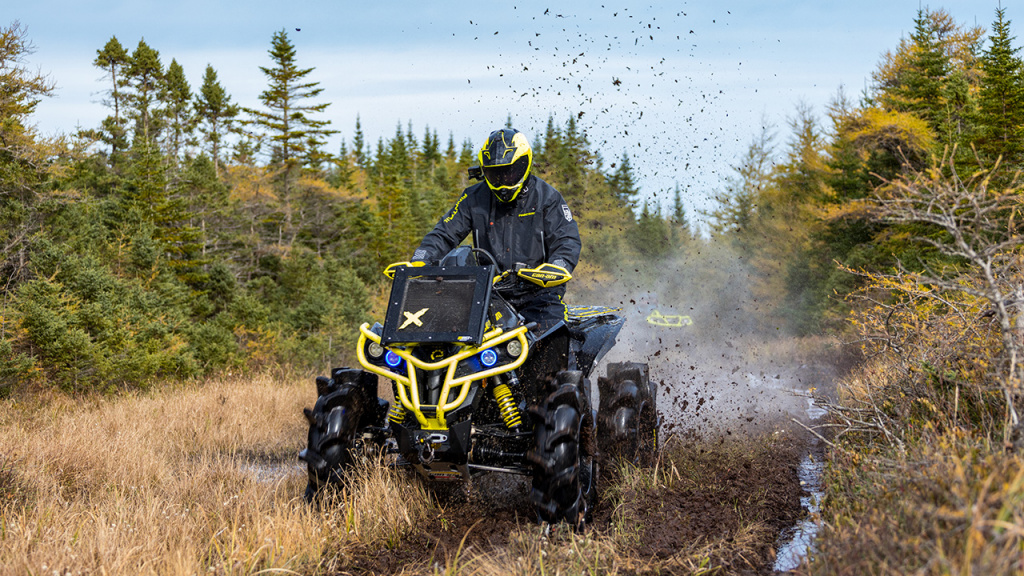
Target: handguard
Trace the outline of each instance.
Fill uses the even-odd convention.
[[[544,263],[534,268],[525,268],[521,269],[516,272],[518,276],[542,287],[546,288],[560,285],[570,280],[572,276],[567,269],[557,265],[548,263]]]
[[[404,267],[420,267],[425,266],[426,263],[421,261],[403,261],[390,264],[383,270],[383,274],[388,278],[393,280],[397,270]]]

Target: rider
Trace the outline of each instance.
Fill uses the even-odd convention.
[[[511,271],[528,281],[518,282],[512,288],[498,289],[528,322],[537,322],[539,329],[544,330],[566,318],[566,308],[562,300],[566,282],[577,264],[581,248],[578,226],[566,202],[556,189],[532,173],[532,150],[524,134],[509,127],[491,132],[478,154],[484,181],[466,188],[454,205],[425,237],[413,255],[413,264],[436,262],[471,234],[475,247],[484,249],[496,258],[499,271]]]

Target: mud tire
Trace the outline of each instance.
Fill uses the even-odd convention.
[[[657,410],[657,389],[649,380],[648,365],[640,363],[625,362],[608,364],[607,377],[598,377],[600,404],[598,415],[598,430],[599,446],[603,460],[608,463],[621,459],[638,466],[646,466],[654,464],[660,444],[659,433],[660,422]]]
[[[363,383],[363,371],[354,369],[337,370],[332,378],[321,376],[317,378],[318,399],[313,409],[306,408],[303,412],[309,423],[307,448],[298,455],[307,465],[308,481],[304,497],[308,503],[314,503],[327,487],[340,485],[346,470],[352,466],[358,447],[358,432],[365,413],[372,408]]]
[[[527,459],[533,466],[531,500],[535,506],[540,521],[551,523],[566,522],[578,530],[584,527],[596,503],[598,466],[587,444],[594,432],[593,420],[584,391],[582,373],[578,371],[562,371],[546,384],[549,393],[538,405],[531,407],[530,412],[535,427],[535,446],[527,455]]]

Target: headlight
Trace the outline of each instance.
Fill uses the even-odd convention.
[[[374,358],[378,358],[384,353],[384,349],[382,345],[376,342],[371,341],[367,347],[367,351],[370,356]]]
[[[518,357],[522,352],[522,347],[521,342],[517,339],[513,339],[506,345],[506,350],[510,356],[514,357]]]
[[[492,349],[487,349],[479,354],[481,363],[486,367],[490,367],[494,366],[497,362],[498,358],[497,353]]]
[[[385,362],[389,367],[394,368],[400,365],[403,359],[399,355],[392,351],[388,350],[385,356]]]

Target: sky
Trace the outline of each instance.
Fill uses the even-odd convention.
[[[679,185],[689,217],[714,207],[714,195],[764,124],[774,126],[781,151],[788,138],[787,121],[803,103],[820,115],[840,86],[855,99],[867,85],[882,55],[911,32],[918,7],[945,8],[960,23],[990,27],[999,0],[952,0],[931,6],[915,0],[778,0],[730,0],[675,2],[470,2],[309,0],[226,2],[219,0],[152,1],[2,0],[8,21],[23,25],[36,50],[26,61],[57,83],[56,95],[41,102],[32,121],[47,136],[97,126],[109,112],[102,104],[106,87],[102,71],[92,65],[97,51],[114,35],[130,51],[142,40],[159,52],[165,68],[173,58],[182,65],[193,90],[198,90],[207,63],[215,68],[222,84],[236,103],[256,109],[267,81],[259,66],[273,66],[268,53],[273,33],[284,29],[295,46],[298,66],[315,69],[305,78],[325,88],[319,100],[332,103],[320,117],[340,132],[328,145],[337,153],[343,140],[351,145],[357,117],[370,144],[393,136],[399,124],[421,138],[428,127],[446,143],[450,134],[458,145],[468,138],[477,147],[491,130],[505,126],[506,119],[536,142],[551,116],[560,127],[573,115],[608,169],[627,153],[642,193],[669,208],[674,187]],[[1008,7],[1007,18],[1024,21],[1019,9]]]

